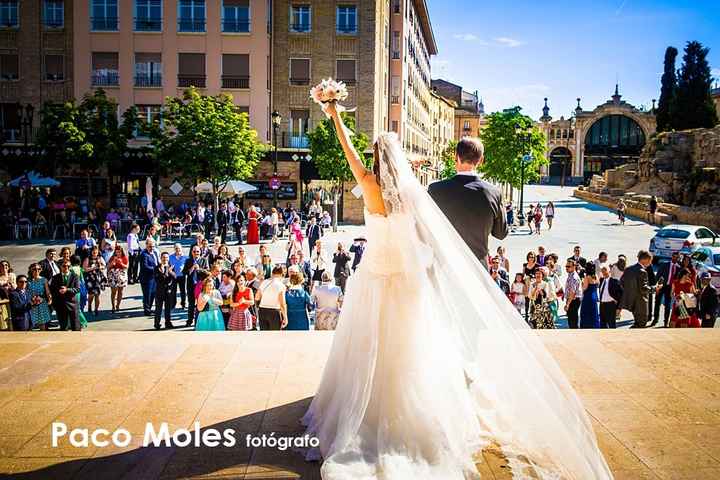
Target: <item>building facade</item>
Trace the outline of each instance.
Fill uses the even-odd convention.
[[[443,167],[443,163],[442,156],[450,141],[454,139],[454,119],[456,103],[440,95],[435,92],[431,92],[431,116],[432,150],[431,161],[420,178],[424,185],[438,179]]]
[[[585,183],[594,175],[627,163],[637,162],[645,143],[656,130],[656,124],[654,111],[636,107],[622,100],[617,86],[610,100],[590,111],[585,110],[580,106],[581,98],[577,99],[578,105],[568,120],[562,117],[558,120],[553,120],[546,100],[538,126],[547,137],[547,153],[549,164],[541,168],[542,182],[556,184]]]
[[[460,86],[448,81],[441,79],[433,79],[432,84],[433,90],[438,94],[452,101],[457,105],[454,115],[454,139],[459,140],[465,136],[479,137],[482,129],[486,124],[484,105],[477,92],[471,93],[466,91]]]
[[[26,140],[32,143],[39,120],[40,107],[46,102],[59,103],[72,97],[73,65],[73,0],[44,0],[34,1],[4,0],[0,5],[0,132],[4,144],[23,144]],[[23,107],[23,112],[18,112],[18,104]]]
[[[711,90],[711,96],[715,104],[716,110],[717,111],[719,116],[720,116],[720,88],[714,88],[716,89]]]

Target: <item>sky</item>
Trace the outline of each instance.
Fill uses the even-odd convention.
[[[659,94],[665,48],[671,45],[679,49],[677,68],[681,63],[682,51],[687,41],[696,40],[711,49],[708,58],[714,76],[720,81],[720,0],[650,0],[576,1],[554,0],[547,2],[516,0],[511,2],[467,0],[427,0],[428,6],[439,53],[432,58],[432,78],[442,78],[463,86],[466,91],[478,91],[488,113],[517,105],[521,106],[524,113],[536,119],[542,115],[543,98],[547,96],[552,118],[570,115],[580,96],[583,109],[590,110],[610,99],[617,80],[622,98],[635,106],[650,107]]]

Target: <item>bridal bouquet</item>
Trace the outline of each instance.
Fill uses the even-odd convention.
[[[333,102],[344,101],[348,96],[348,92],[344,82],[339,82],[329,78],[321,81],[321,83],[317,85],[310,90],[310,96],[315,102],[321,105]]]

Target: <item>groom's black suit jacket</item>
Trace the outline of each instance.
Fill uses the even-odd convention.
[[[476,175],[457,175],[450,179],[433,183],[429,187],[428,192],[482,264],[487,266],[488,246],[488,238],[490,234],[501,240],[507,236],[508,232],[505,213],[500,192],[497,188],[481,179]]]

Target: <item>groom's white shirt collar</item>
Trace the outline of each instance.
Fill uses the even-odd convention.
[[[456,175],[473,176],[473,177],[477,176],[477,172],[473,170],[469,170],[471,171],[465,171],[457,172]]]

